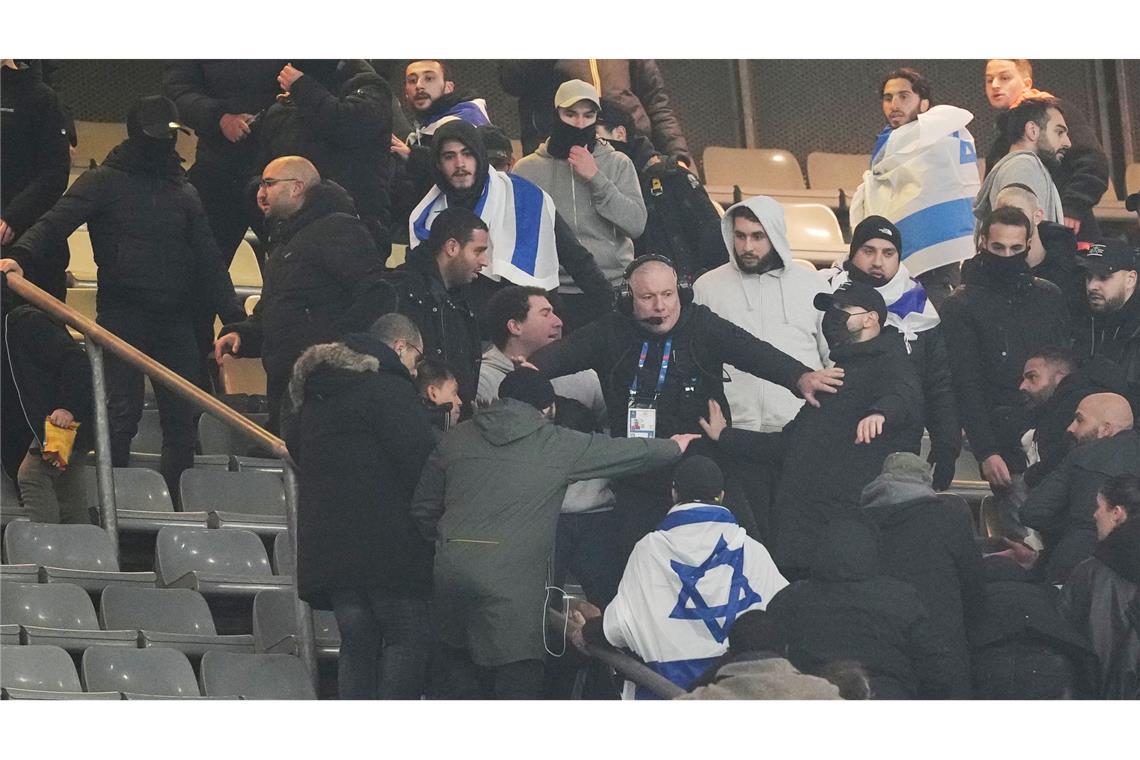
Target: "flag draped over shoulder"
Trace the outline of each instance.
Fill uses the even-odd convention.
[[[872,155],[871,166],[852,199],[850,217],[852,227],[869,215],[881,215],[892,221],[900,230],[904,246],[903,258],[913,276],[938,267],[968,259],[975,254],[973,203],[980,187],[974,139],[965,126],[974,118],[968,110],[948,105],[939,105],[918,116],[917,120],[893,130],[888,127],[879,136]]]
[[[514,284],[553,290],[559,286],[557,250],[554,237],[555,211],[552,199],[541,188],[525,179],[489,168],[483,191],[473,210],[489,227],[491,266],[481,273],[496,281],[504,278]],[[434,217],[447,207],[447,197],[436,184],[412,212],[409,221],[409,238],[414,246],[427,240]]]
[[[434,135],[435,131],[442,125],[455,120],[463,120],[477,127],[486,125],[491,123],[486,109],[486,101],[481,98],[476,98],[469,101],[462,101],[456,104],[451,108],[428,119],[424,125],[417,130],[417,135]]]
[[[604,612],[603,625],[607,640],[613,645],[633,649],[653,670],[685,689],[727,650],[729,629],[738,617],[751,609],[765,609],[772,596],[787,585],[764,546],[747,536],[726,507],[694,503],[675,506],[656,530],[639,541],[629,559],[616,596]],[[650,692],[626,683],[625,698],[655,698]]]
[[[911,350],[911,342],[917,339],[919,333],[926,331],[940,324],[940,318],[933,304],[929,300],[921,283],[912,278],[907,266],[900,263],[898,272],[890,281],[875,289],[882,295],[887,306],[887,324],[895,327],[903,336],[908,354]],[[850,280],[848,272],[840,270],[830,281],[831,289],[836,290]]]

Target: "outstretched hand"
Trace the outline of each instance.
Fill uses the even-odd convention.
[[[709,399],[708,404],[709,413],[707,418],[700,418],[698,422],[708,438],[714,441],[718,441],[720,436],[728,426],[726,418],[718,402],[714,399]]]
[[[684,454],[689,446],[693,441],[701,438],[702,436],[698,434],[679,434],[671,436],[671,438],[679,447],[682,454]]]
[[[837,367],[831,367],[805,373],[797,380],[797,387],[802,397],[812,406],[819,408],[820,404],[816,397],[816,392],[835,393],[843,384],[844,370]]]

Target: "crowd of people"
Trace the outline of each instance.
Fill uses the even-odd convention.
[[[504,698],[654,696],[588,659],[592,647],[623,647],[692,698],[1140,698],[1140,659],[1140,254],[1091,214],[1108,184],[1109,160],[1077,108],[1036,87],[1028,60],[986,61],[984,91],[999,116],[981,183],[969,110],[935,102],[933,84],[910,67],[886,72],[878,89],[885,128],[868,139],[872,162],[851,202],[849,255],[815,273],[795,262],[782,205],[770,196],[746,198],[721,212],[704,191],[657,63],[653,60],[501,61],[500,85],[518,98],[525,155],[517,156],[483,98],[461,86],[445,60],[411,60],[393,83],[363,60],[169,62],[162,94],[140,98],[126,115],[128,138],[66,189],[68,143],[59,99],[27,62],[4,61],[2,271],[18,273],[60,298],[66,281],[68,235],[86,223],[98,267],[97,322],[204,389],[211,389],[211,358],[260,357],[267,377],[268,429],[284,438],[299,474],[297,593],[314,608],[333,610],[340,629],[339,691],[341,698]],[[91,445],[91,389],[82,351],[65,329],[4,288],[3,463],[34,520],[86,523],[76,476]],[[111,356],[106,374],[113,465],[126,467],[143,408],[143,376]],[[196,449],[193,407],[157,386],[164,476],[173,494]],[[249,229],[257,239],[264,284],[252,315],[242,309],[226,267]],[[947,495],[965,448],[993,493],[983,506],[984,538],[963,501]],[[198,137],[195,165],[183,171],[174,137],[191,127]],[[408,244],[405,261],[388,267],[393,242]]]

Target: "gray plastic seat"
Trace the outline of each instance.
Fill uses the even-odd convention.
[[[110,538],[104,530],[94,525],[65,525],[30,523],[15,523],[4,534],[4,549],[9,560],[16,563],[30,563],[39,566],[39,580],[46,583],[59,582],[75,583],[89,592],[100,593],[110,584],[125,584],[154,586],[156,576],[153,572],[121,572]]]
[[[199,658],[207,651],[251,652],[255,649],[252,635],[218,635],[210,608],[201,593],[187,589],[166,589],[123,587],[108,587],[100,599],[99,618],[105,628],[138,629],[138,643],[143,647],[168,647],[176,649],[193,659]]]
[[[967,500],[960,495],[946,492],[936,494],[939,499],[947,508],[961,512],[968,518],[976,539],[978,536],[978,530],[974,515]]]
[[[235,431],[227,425],[211,415],[204,414],[199,418],[198,429],[199,449],[202,454],[221,454],[243,456],[256,446],[245,437]],[[268,413],[247,413],[243,415],[263,428],[268,419]]]
[[[8,525],[21,525],[25,526],[31,524],[27,519],[7,523],[3,529],[5,538],[2,555],[4,564],[0,564],[0,582],[38,583],[40,567],[36,562],[22,561],[18,562],[8,557],[7,543]]]
[[[0,647],[0,683],[5,697],[13,699],[120,699],[118,692],[93,693],[83,693],[71,656],[60,647],[43,645]]]
[[[17,624],[21,627],[21,636],[24,643],[60,646],[69,651],[81,651],[88,646],[98,644],[137,647],[138,630],[101,630],[90,597],[81,587],[68,583],[36,584],[7,583],[0,594],[0,623]]]
[[[249,699],[283,699],[287,700],[306,699],[316,699],[314,689],[304,665],[298,657],[281,654],[235,654],[219,652],[209,652],[202,658],[200,679],[203,693],[208,696],[225,697],[243,697]]]
[[[233,456],[232,461],[233,466],[232,469],[238,472],[255,471],[264,471],[269,472],[282,473],[286,465],[281,459],[245,456]]]
[[[164,478],[157,471],[144,468],[114,468],[113,474],[115,486],[116,506],[119,528],[124,531],[157,532],[162,526],[175,525],[207,526],[207,516],[204,512],[196,513],[186,511],[176,512]],[[84,475],[89,505],[96,506],[99,502],[96,467],[87,467]]]
[[[274,572],[279,575],[294,575],[296,571],[295,555],[293,549],[293,544],[288,531],[275,535],[273,547],[273,564]]]
[[[82,656],[82,681],[87,691],[117,691],[125,694],[179,697],[200,697],[200,691],[192,666],[184,654],[172,648],[135,649],[124,649],[113,647],[95,646],[87,649]]]
[[[252,530],[260,534],[269,533],[274,534],[287,530],[284,484],[280,475],[272,472],[254,471],[230,472],[187,470],[182,473],[180,484],[181,499],[185,509],[209,512],[209,527],[234,527]]]
[[[253,609],[253,634],[256,651],[269,653],[298,654],[296,616],[294,608],[294,592],[290,590],[260,591],[255,598]],[[327,658],[334,658],[340,653],[340,633],[333,612],[326,610],[313,610],[314,637],[318,655]]]
[[[210,595],[252,598],[258,591],[291,587],[292,577],[273,575],[263,544],[256,534],[243,530],[214,530],[197,528],[165,527],[158,532],[155,560],[159,586],[169,588],[188,588]]]

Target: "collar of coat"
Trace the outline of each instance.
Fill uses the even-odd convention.
[[[365,334],[355,334],[346,337],[344,342],[317,344],[308,348],[295,363],[288,389],[289,400],[293,409],[299,409],[304,399],[306,382],[319,368],[332,368],[361,373],[370,372],[379,373],[382,363],[385,370],[395,371],[396,366],[407,373],[393,351],[388,346]]]

